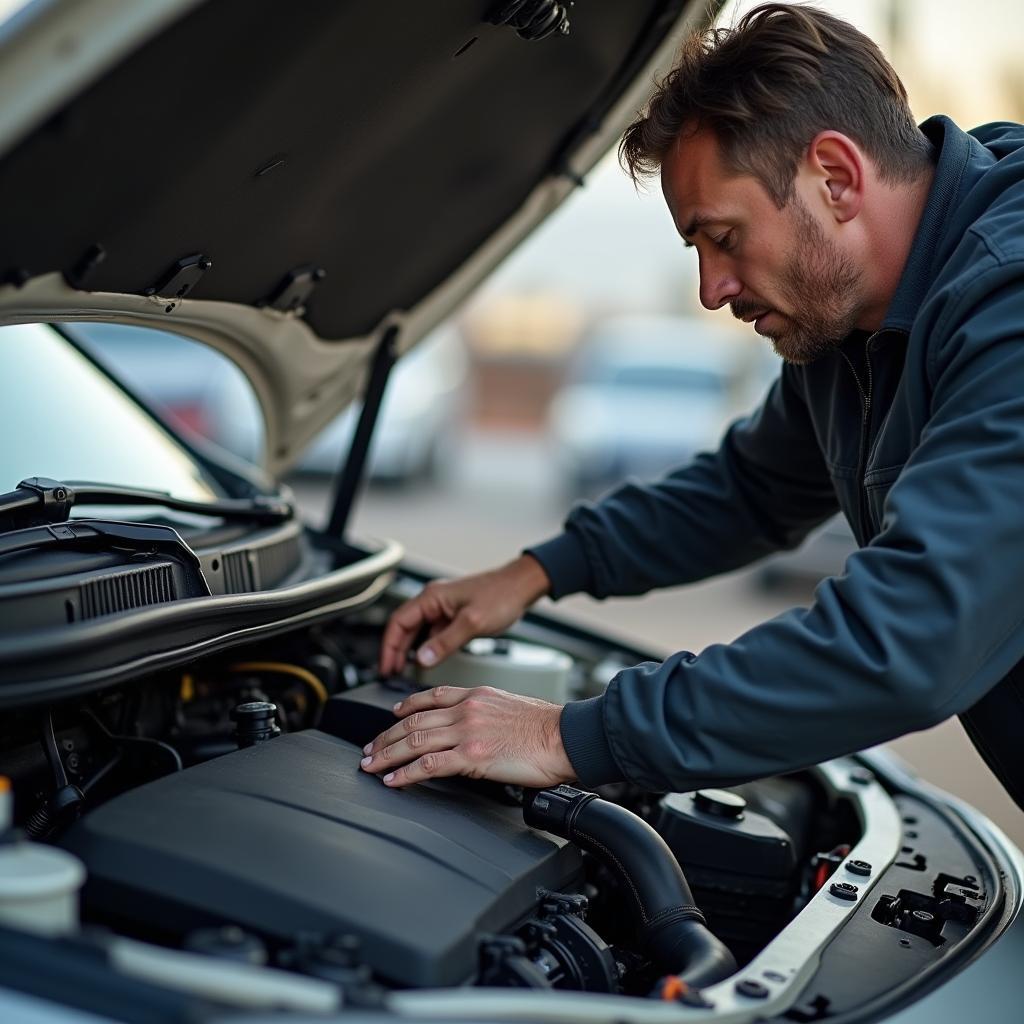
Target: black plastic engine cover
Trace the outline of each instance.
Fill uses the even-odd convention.
[[[363,958],[380,977],[401,985],[438,986],[460,983],[476,975],[478,935],[503,931],[536,908],[538,888],[569,889],[581,878],[582,862],[578,849],[562,840],[526,827],[519,808],[493,803],[450,779],[393,791],[359,769],[360,748],[314,729],[280,737],[166,777],[115,798],[74,825],[62,844],[82,858],[89,870],[84,899],[93,914],[177,934],[215,923],[234,922],[276,943],[302,932],[350,932],[362,938]]]

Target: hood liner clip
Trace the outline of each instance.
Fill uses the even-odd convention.
[[[315,288],[326,276],[326,271],[321,267],[313,265],[304,265],[294,269],[285,276],[271,296],[257,304],[263,307],[269,307],[282,312],[292,312],[301,315],[309,296]]]
[[[106,259],[107,253],[104,247],[99,243],[95,243],[86,250],[73,267],[64,274],[65,281],[72,287],[78,290],[86,290],[87,279]]]
[[[212,266],[212,260],[200,253],[177,260],[156,285],[145,289],[144,295],[178,299],[184,298],[195,286]]]

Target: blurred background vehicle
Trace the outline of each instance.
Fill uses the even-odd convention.
[[[160,411],[175,427],[197,435],[250,462],[259,462],[263,448],[262,422],[256,397],[241,371],[222,354],[204,345],[169,332],[117,324],[83,323],[75,326],[74,335],[83,342],[89,354]],[[401,483],[430,475],[440,464],[440,454],[458,432],[463,418],[467,362],[465,349],[455,325],[445,323],[398,363],[388,387],[369,456],[369,475],[377,480]],[[318,474],[336,472],[348,447],[362,406],[355,402],[319,435],[298,464],[297,471]]]
[[[89,355],[141,397],[153,405],[172,427],[203,438],[250,462],[259,462],[263,451],[262,418],[253,389],[240,370],[223,355],[210,347],[171,332],[120,324],[90,322],[75,324],[72,333]]]
[[[592,495],[628,476],[652,477],[689,460],[700,451],[716,446],[724,423],[738,412],[755,347],[713,324],[691,317],[633,315],[607,318],[598,322],[583,340],[568,373],[568,380],[551,405],[549,427],[564,488],[571,497]]]
[[[454,444],[466,413],[465,403],[468,360],[458,329],[450,322],[440,326],[397,363],[384,397],[380,417],[369,454],[369,470],[372,478],[381,482],[402,483],[431,477],[442,469],[444,455]],[[354,403],[325,429],[307,450],[297,466],[298,472],[334,474],[338,470],[343,454],[347,451],[362,405]]]
[[[825,577],[842,574],[847,557],[858,547],[846,518],[839,513],[812,532],[798,549],[772,556],[763,563],[755,578],[762,587],[769,589],[813,586]]]

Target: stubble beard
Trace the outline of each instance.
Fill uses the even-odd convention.
[[[779,287],[780,295],[793,314],[777,314],[785,319],[785,327],[765,332],[777,354],[788,362],[800,365],[808,364],[835,350],[856,326],[861,275],[850,257],[841,252],[836,244],[826,237],[818,222],[798,198],[794,196],[792,202],[798,247],[784,269]]]

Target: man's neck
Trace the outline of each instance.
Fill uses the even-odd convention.
[[[883,195],[874,212],[871,234],[874,243],[866,254],[866,266],[870,267],[869,299],[862,308],[857,321],[857,328],[874,332],[881,327],[896,291],[910,255],[915,237],[930,193],[934,176],[934,168],[930,166],[923,176],[910,184],[890,189]]]

